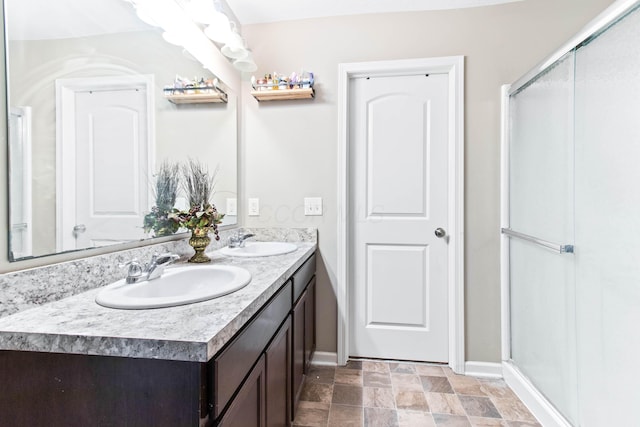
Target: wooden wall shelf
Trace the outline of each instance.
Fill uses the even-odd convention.
[[[267,90],[255,90],[251,92],[251,95],[259,101],[293,100],[312,99],[315,97],[315,90],[312,88],[308,88],[304,89],[289,89]]]
[[[183,94],[177,94],[165,95],[166,99],[175,104],[190,104],[213,103],[227,103],[228,100],[227,93],[219,93]]]

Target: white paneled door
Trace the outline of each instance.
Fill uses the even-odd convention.
[[[76,248],[98,246],[140,239],[146,237],[142,228],[144,214],[149,210],[149,190],[151,179],[148,172],[149,150],[147,139],[147,114],[146,95],[142,89],[123,89],[77,92],[76,97],[75,123],[76,127],[76,164],[77,176],[87,178],[76,180],[76,222],[73,233],[76,238]]]
[[[350,98],[350,191],[352,204],[349,209],[351,275],[350,280],[350,355],[359,357],[448,362],[448,193],[448,183],[449,82],[447,74],[359,78],[352,80]]]

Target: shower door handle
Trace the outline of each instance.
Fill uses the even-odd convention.
[[[514,231],[508,228],[502,228],[501,231],[504,235],[511,237],[516,238],[527,241],[532,243],[552,250],[560,254],[565,253],[574,253],[574,246],[569,244],[558,244],[525,234]]]

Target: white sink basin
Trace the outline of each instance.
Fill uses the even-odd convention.
[[[260,257],[280,255],[292,252],[296,250],[297,246],[291,243],[283,242],[246,242],[244,247],[236,248],[225,247],[220,249],[220,253],[227,256],[242,257]]]
[[[168,307],[199,302],[218,297],[237,291],[247,285],[251,280],[251,274],[245,269],[233,266],[213,265],[188,265],[190,266],[176,267],[167,269],[160,278],[128,285],[123,279],[109,285],[100,291],[96,297],[96,302],[102,306],[121,309],[142,309]]]

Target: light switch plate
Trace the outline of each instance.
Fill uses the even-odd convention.
[[[319,216],[323,215],[322,201],[322,197],[309,197],[304,199],[304,210],[305,216]]]
[[[237,214],[237,199],[235,198],[227,198],[226,201],[226,210],[225,214],[229,216],[236,216]]]
[[[249,198],[248,201],[248,216],[259,216],[259,198]]]

